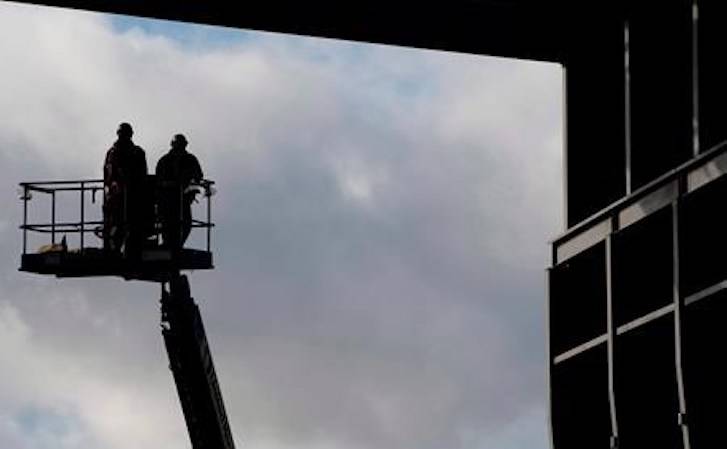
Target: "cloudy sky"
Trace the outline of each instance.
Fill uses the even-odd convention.
[[[0,198],[0,439],[2,449],[181,448],[190,446],[158,327],[158,285],[113,279],[59,280],[18,272],[21,208],[15,188],[21,180],[97,178],[119,121],[130,121],[152,167],[175,132],[185,132],[207,175],[219,183],[214,205],[216,270],[191,273],[192,293],[200,304],[237,446],[255,449],[547,449],[544,312],[547,241],[561,229],[562,73],[557,65],[149,21],[0,2]]]

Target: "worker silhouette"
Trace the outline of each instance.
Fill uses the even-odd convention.
[[[158,209],[162,225],[163,245],[173,250],[179,250],[184,244],[190,233],[192,225],[191,205],[198,191],[194,186],[203,180],[203,174],[197,158],[186,150],[188,144],[187,140],[183,134],[176,134],[170,143],[171,148],[158,162],[156,166],[156,177],[159,188]]]
[[[121,123],[117,130],[117,139],[107,152],[104,165],[104,248],[114,252],[121,252],[128,257],[135,257],[140,256],[144,237],[145,223],[148,219],[147,204],[145,192],[146,188],[147,164],[144,150],[132,142],[133,130],[129,123]]]

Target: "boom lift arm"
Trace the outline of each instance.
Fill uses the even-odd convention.
[[[234,444],[205,331],[199,309],[190,294],[189,284],[186,276],[175,273],[170,277],[169,290],[162,283],[161,310],[162,314],[161,321],[162,332],[170,363],[193,449],[235,449]]]
[[[190,228],[206,229],[206,249],[180,248],[174,249],[160,244],[159,235],[164,224],[155,216],[151,221],[154,238],[143,241],[139,253],[132,257],[108,249],[89,245],[88,236],[105,237],[106,220],[89,220],[86,201],[89,197],[94,204],[95,193],[104,189],[103,179],[35,182],[20,183],[20,198],[23,202],[23,240],[20,270],[43,275],[53,275],[59,278],[117,276],[127,280],[141,280],[161,283],[161,324],[163,338],[193,449],[234,449],[235,447],[200,312],[191,295],[188,279],[179,271],[193,269],[213,269],[211,247],[211,197],[214,192],[210,179],[196,183],[206,191],[206,220],[192,219]],[[41,222],[29,221],[29,204],[34,195],[48,198],[51,208],[49,221]],[[77,221],[56,219],[56,199],[61,196],[78,195],[76,201],[65,201],[58,204],[79,204]],[[50,241],[36,252],[29,250],[29,236],[34,240],[45,235]],[[78,236],[78,247],[68,249],[66,242],[66,234]],[[64,218],[73,216],[72,210],[64,210]],[[62,234],[61,244],[56,241]]]

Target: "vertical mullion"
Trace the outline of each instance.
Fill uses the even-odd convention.
[[[699,57],[698,46],[699,18],[697,1],[693,0],[692,7],[692,104],[693,150],[694,157],[698,155],[700,151],[699,122]]]
[[[624,110],[624,115],[625,127],[624,131],[625,149],[625,168],[626,194],[628,195],[632,192],[631,169],[631,158],[632,154],[631,141],[631,101],[630,78],[630,28],[627,20],[624,24]]]
[[[551,337],[551,329],[552,325],[551,320],[551,285],[552,267],[546,270],[546,286],[547,302],[545,322],[546,322],[546,346],[547,368],[546,375],[549,414],[548,412],[548,428],[549,448],[555,449],[555,444],[553,428],[553,408],[552,374],[554,367],[552,346]],[[554,258],[552,266],[555,266],[555,260]]]
[[[683,449],[690,449],[690,442],[688,425],[686,419],[687,414],[686,401],[683,372],[682,353],[682,343],[683,331],[682,326],[684,307],[684,302],[681,296],[680,281],[680,266],[679,262],[680,250],[679,227],[680,221],[679,198],[672,203],[672,243],[673,265],[673,298],[674,302],[675,362],[679,407],[678,418],[678,423],[682,429]]]
[[[605,255],[606,275],[607,323],[607,342],[608,364],[608,389],[611,424],[611,442],[610,447],[614,449],[618,447],[618,433],[614,381],[614,350],[616,333],[615,330],[615,323],[613,317],[613,301],[612,268],[612,254],[613,234],[609,234],[605,239],[606,250]]]
[[[568,67],[564,64],[562,67],[562,74],[563,72],[562,83],[563,100],[562,109],[563,113],[562,117],[563,123],[562,131],[563,139],[562,165],[563,181],[562,187],[563,215],[563,229],[567,230],[570,226],[570,217],[569,196],[568,192],[570,175],[568,163],[569,157],[569,148],[568,119]],[[554,266],[556,261],[554,256],[552,265]],[[555,245],[553,245],[553,251],[555,251]]]

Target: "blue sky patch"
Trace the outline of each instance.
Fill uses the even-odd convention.
[[[60,437],[68,434],[73,428],[78,427],[77,419],[70,416],[61,414],[51,410],[37,408],[35,407],[29,407],[24,409],[15,415],[15,421],[26,434],[31,435],[40,433],[47,434],[51,434]]]
[[[173,40],[185,46],[203,50],[237,45],[247,43],[254,39],[255,32],[214,26],[194,24],[173,21],[130,17],[131,16],[112,15],[111,24],[114,31],[120,33],[126,32],[137,28],[147,34],[163,36]]]

